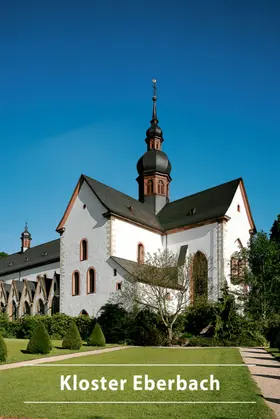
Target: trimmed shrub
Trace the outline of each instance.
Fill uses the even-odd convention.
[[[98,346],[102,347],[105,346],[106,342],[104,335],[100,326],[97,322],[87,342],[88,346]]]
[[[0,332],[4,338],[16,338],[17,336],[18,331],[20,327],[20,325],[15,321],[9,321],[9,318],[7,313],[0,313]]]
[[[63,313],[57,313],[51,316],[44,316],[44,317],[43,321],[49,334],[49,335],[58,337],[59,335],[62,340],[66,334],[73,319],[72,317]]]
[[[64,338],[62,343],[62,347],[66,349],[74,349],[79,350],[82,344],[82,340],[78,329],[76,324],[73,320],[69,327],[68,331]]]
[[[2,362],[6,361],[7,355],[7,349],[6,344],[1,334],[0,335],[0,362]]]
[[[28,353],[37,354],[46,354],[50,352],[52,348],[52,346],[50,338],[48,333],[43,323],[44,322],[39,321],[36,327],[33,332],[27,347],[27,351]]]

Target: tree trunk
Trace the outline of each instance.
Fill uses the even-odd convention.
[[[172,342],[173,334],[172,326],[168,327],[168,332],[169,344],[173,343]]]

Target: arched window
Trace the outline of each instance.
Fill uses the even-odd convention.
[[[18,309],[16,304],[14,300],[12,302],[12,320],[16,320],[16,319],[18,316]]]
[[[78,271],[74,271],[72,277],[72,295],[74,296],[79,295],[80,291],[80,275]]]
[[[37,304],[37,313],[41,315],[45,315],[45,307],[43,302],[40,298]]]
[[[87,273],[87,292],[88,294],[97,292],[96,291],[96,285],[95,270],[92,268],[90,268]]]
[[[52,302],[51,313],[52,315],[58,313],[59,311],[59,298],[58,296],[54,296]]]
[[[153,194],[153,180],[151,179],[149,179],[147,185],[147,194],[149,195]]]
[[[30,315],[30,306],[27,301],[25,301],[24,306],[24,314],[26,315]]]
[[[80,313],[79,315],[82,316],[82,315],[89,316],[88,312],[87,311],[83,309]]]
[[[80,245],[80,260],[83,261],[88,259],[88,243],[86,239],[82,239]]]
[[[145,255],[144,247],[142,243],[139,243],[138,246],[138,250],[137,259],[138,263],[142,264],[144,263]]]
[[[240,205],[238,203],[237,207],[237,211],[240,212]]]
[[[194,304],[197,300],[206,299],[208,298],[208,262],[206,256],[202,252],[198,251],[195,255],[193,260],[192,271],[192,298]]]
[[[158,193],[164,195],[164,184],[162,180],[159,180],[158,185]]]

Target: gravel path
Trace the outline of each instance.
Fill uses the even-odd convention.
[[[276,418],[280,419],[280,363],[271,355],[267,353],[264,349],[260,348],[240,348],[240,352],[242,357],[245,364],[255,364],[255,366],[248,366],[253,378],[257,384],[260,389],[264,399],[266,402],[273,410],[275,412]]]
[[[6,364],[0,365],[0,371],[15,368],[23,367],[27,365],[34,365],[44,363],[49,363],[73,358],[86,356],[91,355],[95,355],[110,352],[116,351],[124,349],[126,349],[129,347],[122,346],[120,347],[115,347],[97,350],[94,350],[82,352],[68,354],[49,357],[35,359],[33,360],[25,361],[16,363]]]

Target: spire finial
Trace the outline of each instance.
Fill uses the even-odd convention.
[[[153,123],[157,124],[158,122],[157,116],[156,103],[157,98],[156,93],[156,79],[152,79],[153,86],[153,99],[152,97],[153,103],[153,107],[152,118],[151,123]]]
[[[28,232],[28,225],[26,220],[25,225],[25,231]]]

